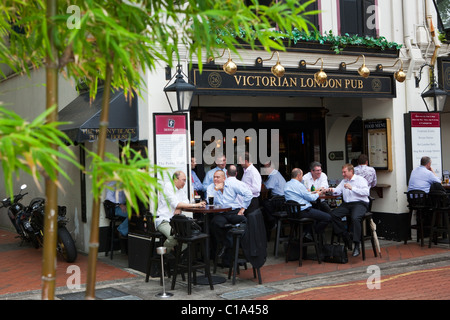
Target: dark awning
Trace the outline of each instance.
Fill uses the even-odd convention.
[[[70,124],[60,126],[60,130],[66,133],[70,139],[76,143],[81,143],[87,141],[94,141],[98,139],[99,129],[99,124],[103,91],[100,88],[94,100],[90,104],[89,92],[82,94],[61,110],[58,114],[58,120],[62,122],[70,122]],[[107,135],[107,139],[114,140],[126,140],[130,139],[135,142],[138,138],[138,107],[136,94],[132,101],[126,99],[123,90],[111,92],[110,99],[109,122]]]

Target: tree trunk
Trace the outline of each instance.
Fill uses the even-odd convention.
[[[88,265],[87,282],[85,299],[91,300],[95,299],[96,268],[99,243],[99,224],[100,202],[99,198],[93,201],[89,250]],[[102,100],[102,108],[99,126],[99,134],[97,154],[103,161],[104,159],[107,131],[109,123],[109,107],[111,87],[112,68],[110,64],[107,64],[106,71],[104,88]]]
[[[55,181],[53,181],[47,176],[45,180],[46,194],[46,199],[44,223],[44,243],[42,265],[42,299],[49,300],[53,300],[55,292],[56,268],[56,253],[57,231],[57,186]],[[58,95],[58,72],[57,53],[54,46],[52,34],[53,26],[49,17],[57,15],[57,0],[47,0],[47,6],[48,35],[50,40],[50,48],[52,55],[47,54],[46,61],[46,108],[48,109],[57,105]],[[57,107],[52,113],[47,116],[47,122],[52,122],[57,121],[57,114],[58,112]],[[57,148],[54,144],[51,148]]]

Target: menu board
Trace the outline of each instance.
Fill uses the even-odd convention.
[[[420,166],[420,161],[423,156],[427,156],[431,158],[432,162],[432,167],[438,177],[442,177],[442,166],[441,143],[440,118],[440,114],[438,113],[411,112],[411,135],[412,157],[412,164],[413,168]]]
[[[392,162],[391,139],[391,126],[390,119],[377,119],[375,120],[368,120],[364,122],[364,126],[366,138],[367,150],[369,161],[369,165],[379,170],[384,170],[393,171]]]
[[[167,168],[171,175],[176,171],[180,170],[184,172],[189,180],[191,174],[188,172],[188,144],[187,117],[183,114],[154,114],[154,128],[155,138],[154,142],[155,148],[155,164]],[[188,182],[184,188],[188,188],[189,184]]]

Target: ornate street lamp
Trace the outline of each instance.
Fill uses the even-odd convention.
[[[440,89],[438,85],[435,80],[434,71],[434,66],[427,64],[422,65],[420,69],[419,76],[416,80],[416,86],[418,87],[421,77],[423,67],[427,66],[430,67],[430,83],[422,93],[421,96],[426,106],[428,111],[431,109],[435,112],[442,111],[445,105],[447,94],[444,90]]]
[[[196,88],[193,84],[187,83],[183,78],[183,74],[187,79],[187,76],[182,72],[180,63],[177,66],[177,73],[170,80],[168,84],[164,87],[164,91],[170,107],[173,113],[178,113],[189,112],[190,110],[192,99]],[[176,78],[174,82],[170,84],[174,78]]]

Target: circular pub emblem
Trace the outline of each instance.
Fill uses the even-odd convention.
[[[372,89],[377,92],[381,91],[382,87],[382,83],[381,82],[378,78],[374,78],[372,81]]]
[[[208,77],[208,83],[210,86],[211,87],[217,88],[221,86],[222,80],[221,75],[217,72],[212,72]]]

